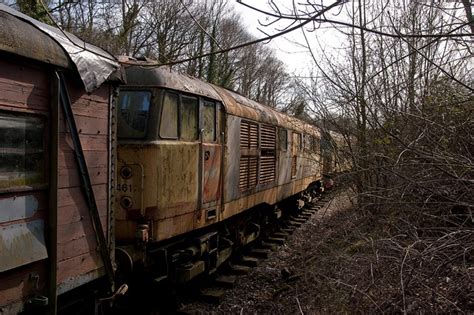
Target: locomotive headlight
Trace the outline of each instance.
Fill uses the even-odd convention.
[[[131,198],[127,196],[125,196],[120,199],[120,205],[125,209],[129,209],[133,206],[133,202]]]
[[[125,166],[121,168],[120,173],[121,177],[125,179],[127,179],[131,178],[133,174],[132,173],[132,169],[130,167],[126,166]]]

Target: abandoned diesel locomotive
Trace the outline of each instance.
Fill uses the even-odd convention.
[[[315,127],[225,89],[173,71],[168,67],[155,67],[152,63],[121,57],[126,70],[127,84],[121,87],[118,105],[118,148],[116,202],[116,260],[122,271],[131,272],[134,266],[147,266],[154,270],[157,282],[168,280],[181,282],[188,281],[200,274],[211,273],[231,255],[232,248],[244,246],[257,238],[265,225],[270,225],[281,216],[282,203],[302,204],[316,194],[321,186],[323,164],[322,155],[331,163],[323,167],[329,173],[338,161],[332,155],[331,145],[326,146],[326,152],[321,153],[321,131]]]

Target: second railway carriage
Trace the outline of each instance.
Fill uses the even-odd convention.
[[[317,189],[321,180],[320,149],[320,133],[318,129],[230,91],[174,71],[167,67],[151,67],[145,62],[122,58],[126,68],[127,85],[121,87],[118,105],[118,149],[116,199],[116,219],[117,259],[118,267],[131,271],[133,265],[153,264],[159,281],[173,275],[180,281],[187,281],[199,274],[212,271],[230,255],[232,247],[244,245],[258,237],[261,225],[280,214],[279,204],[288,200],[302,202],[304,194]],[[255,213],[245,217],[243,213]]]
[[[113,214],[110,199],[114,166],[113,148],[115,137],[112,131],[114,90],[118,82],[107,79],[119,66],[112,56],[98,48],[81,41],[76,37],[34,20],[0,3],[0,292],[0,314],[15,314],[26,309],[37,315],[49,309],[51,314],[55,313],[57,296],[104,276],[106,272],[105,265],[111,266],[109,251],[113,251]],[[89,188],[94,191],[96,204],[96,222],[92,221],[89,199],[85,196],[82,181],[83,176],[89,177]],[[87,162],[88,170],[80,170],[77,160],[78,147],[81,147],[83,161]],[[72,128],[72,120],[77,128]]]

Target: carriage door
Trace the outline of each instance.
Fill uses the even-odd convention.
[[[220,103],[212,101],[201,99],[201,136],[201,208],[203,211],[204,218],[201,218],[201,224],[205,225],[213,221],[217,218],[219,209],[219,201],[221,197],[221,180],[222,146],[220,134]]]
[[[300,148],[301,144],[301,134],[294,132],[292,134],[292,148],[291,153],[292,157],[291,172],[291,178],[295,178],[297,174],[298,158],[298,152]]]

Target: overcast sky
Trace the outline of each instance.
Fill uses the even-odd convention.
[[[280,60],[284,61],[287,65],[289,72],[296,75],[308,75],[313,64],[311,55],[307,49],[301,45],[307,46],[300,28],[290,33],[272,40],[268,45],[273,48]],[[270,35],[278,32],[278,30],[283,28],[290,23],[286,20],[267,27],[261,26],[258,21],[264,23],[274,21],[274,18],[261,13],[246,7],[236,2],[231,2],[236,11],[240,13],[243,23],[247,25],[247,30],[257,38],[261,38],[267,36],[258,29],[260,29]],[[310,42],[311,46],[315,48],[319,47],[319,43],[327,49],[327,51],[333,54],[337,54],[338,49],[344,45],[344,39],[342,35],[328,24],[326,24],[314,31],[310,32],[306,32],[307,37]],[[271,11],[266,1],[262,1],[242,0],[242,1],[265,11]],[[280,10],[289,12],[289,9],[285,10],[285,3],[289,4],[289,1],[278,0],[274,2],[279,5]],[[338,8],[333,9],[335,15],[339,12]],[[318,49],[314,49],[313,53],[318,54]],[[331,11],[327,14],[333,18]],[[337,17],[341,20],[341,14]],[[332,2],[324,2],[330,4]],[[316,42],[316,35],[318,40]]]
[[[301,45],[307,46],[301,28],[290,33],[272,40],[268,45],[273,48],[279,59],[286,63],[288,72],[295,75],[300,75],[304,76],[309,75],[314,64],[311,56],[308,50]],[[313,52],[318,60],[323,64],[326,62],[322,60],[321,47],[325,50],[327,54],[331,54],[333,60],[339,58],[338,54],[344,50],[340,49],[347,46],[347,37],[337,30],[329,23],[325,23],[315,30],[311,30],[311,26],[305,27],[307,37]],[[230,3],[241,16],[243,23],[247,25],[247,30],[257,38],[261,38],[267,36],[259,30],[259,28],[270,35],[278,33],[278,29],[282,29],[289,24],[288,20],[276,23],[266,27],[260,25],[259,22],[273,22],[274,18],[258,12],[236,2],[236,0],[231,0]],[[340,6],[334,8],[325,14],[326,18],[347,22],[351,22],[346,11],[351,9],[351,3],[344,3],[342,11]],[[464,22],[466,18],[463,6],[457,2],[448,2],[442,3],[443,7],[447,8],[457,6],[457,10],[448,10],[445,16],[447,20],[451,14],[456,16],[455,22]],[[240,0],[250,5],[255,6],[265,11],[273,12],[269,6],[268,1],[264,0],[257,1],[253,0]],[[288,0],[273,0],[283,13],[291,13],[291,8],[287,7],[293,3]],[[388,7],[395,12],[401,8],[393,2],[388,2]],[[335,0],[325,0],[322,2],[326,5],[333,4]],[[394,31],[388,26],[384,30],[390,33]],[[349,31],[349,28],[341,28],[345,31]],[[420,0],[420,2],[427,2],[428,0]],[[467,25],[465,29],[469,33]]]

